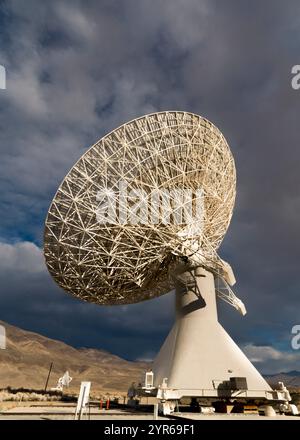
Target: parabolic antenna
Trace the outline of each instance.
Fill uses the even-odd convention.
[[[241,300],[236,297],[230,287],[236,282],[231,266],[217,255],[217,250],[226,232],[232,215],[236,189],[236,177],[234,161],[227,143],[220,131],[208,120],[188,112],[170,111],[147,115],[123,125],[101,139],[86,152],[73,167],[60,186],[49,209],[46,221],[44,251],[48,268],[55,281],[68,292],[83,300],[100,304],[129,304],[156,297],[168,292],[174,287],[176,292],[176,321],[153,363],[153,371],[147,373],[144,387],[140,387],[138,394],[147,393],[160,399],[164,413],[173,412],[177,401],[184,396],[209,399],[265,399],[271,401],[288,401],[290,397],[286,389],[274,391],[229,336],[218,321],[216,302],[216,294],[244,314],[246,310]]]
[[[207,119],[188,112],[170,111],[151,114],[136,119],[123,125],[102,138],[83,155],[70,171],[60,186],[49,209],[46,222],[44,251],[48,268],[55,281],[64,289],[83,300],[100,304],[129,304],[152,298],[168,292],[175,286],[171,273],[179,257],[189,257],[190,264],[201,264],[206,267],[217,268],[221,262],[216,253],[230,223],[236,192],[236,175],[233,157],[223,134]]]

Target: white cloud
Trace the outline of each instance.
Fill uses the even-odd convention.
[[[265,373],[277,373],[285,371],[286,372],[293,370],[296,370],[300,371],[300,351],[291,352],[281,351],[271,346],[257,346],[252,343],[250,343],[243,346],[242,348],[244,352],[251,361],[255,364],[259,370]]]
[[[0,242],[0,269],[2,272],[7,271],[11,271],[33,273],[37,273],[41,272],[45,270],[45,266],[41,249],[33,243],[25,241],[23,242],[18,242],[14,244],[11,244]]]
[[[64,23],[69,29],[72,35],[77,34],[80,38],[89,40],[96,37],[96,24],[91,19],[91,17],[86,16],[80,9],[74,8],[70,8],[69,4],[62,4],[64,3],[58,5],[57,9],[57,13]]]
[[[30,62],[25,61],[21,63],[20,68],[17,72],[13,72],[9,77],[8,94],[12,102],[17,108],[23,112],[26,112],[27,116],[40,118],[42,116],[46,116],[47,112],[47,103],[45,99],[41,85],[38,78],[38,71],[34,61],[31,58]]]
[[[136,361],[143,362],[153,362],[154,359],[157,354],[156,352],[149,350],[151,351],[147,351],[137,358]]]

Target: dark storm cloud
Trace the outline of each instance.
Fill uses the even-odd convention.
[[[299,192],[299,133],[300,93],[291,88],[291,66],[299,64],[300,6],[298,1],[202,1],[196,0],[150,1],[57,1],[47,2],[14,0],[2,3],[0,63],[7,67],[7,91],[0,91],[1,201],[2,214],[0,235],[4,242],[32,241],[40,246],[45,215],[53,194],[64,175],[88,146],[112,128],[132,118],[153,111],[171,109],[189,110],[207,117],[222,130],[232,149],[236,162],[238,177],[238,195],[233,220],[220,251],[233,265],[238,282],[234,290],[245,301],[249,314],[243,319],[226,305],[221,307],[223,322],[237,340],[253,353],[253,344],[288,351],[290,347],[290,328],[300,321],[299,242],[300,197]],[[30,269],[11,278],[4,268],[1,290],[1,318],[76,344],[102,347],[128,357],[150,357],[157,349],[171,321],[172,298],[168,297],[126,308],[103,308],[78,302],[59,293],[45,270],[33,274]]]

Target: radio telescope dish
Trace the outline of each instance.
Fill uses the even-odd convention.
[[[203,117],[188,112],[171,111],[150,114],[126,123],[102,138],[81,157],[62,182],[52,202],[46,219],[44,252],[48,269],[55,280],[63,289],[81,299],[100,304],[129,304],[152,298],[168,292],[175,286],[169,272],[178,258],[193,256],[197,262],[207,267],[215,267],[218,262],[217,250],[227,230],[232,214],[236,191],[236,175],[233,157],[224,137],[217,127]]]
[[[55,281],[68,292],[83,300],[100,304],[129,304],[156,297],[175,289],[176,321],[154,361],[150,385],[146,374],[145,386],[139,386],[137,392],[158,398],[165,414],[173,411],[179,399],[189,397],[216,399],[259,399],[287,402],[290,398],[286,391],[272,389],[222,327],[217,316],[216,296],[229,303],[244,315],[246,311],[244,304],[231,289],[236,280],[230,265],[218,256],[217,251],[228,227],[232,214],[236,190],[236,175],[233,157],[223,134],[208,120],[188,112],[170,111],[146,115],[123,125],[101,139],[82,156],[62,182],[50,206],[46,221],[44,250],[47,266]]]

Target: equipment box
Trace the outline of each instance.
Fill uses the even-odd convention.
[[[246,390],[248,389],[246,377],[230,377],[230,388],[233,390]]]

